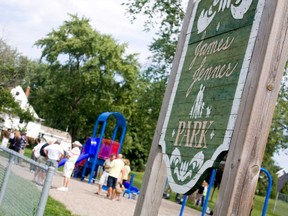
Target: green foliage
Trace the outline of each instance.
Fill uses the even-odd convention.
[[[35,120],[34,119],[33,115],[31,114],[29,110],[23,110],[21,109],[19,104],[15,101],[12,95],[9,90],[2,88],[0,88],[0,99],[1,97],[0,104],[0,112],[5,112],[10,114],[11,115],[18,116],[23,122],[27,122]]]
[[[265,156],[267,160],[269,156],[270,157],[273,156],[273,153],[279,151],[280,149],[284,149],[288,147],[288,136],[283,132],[287,132],[288,126],[288,117],[287,119],[288,113],[287,105],[288,99],[288,84],[287,86],[288,77],[287,70],[286,70],[283,78],[279,93],[278,98],[273,117],[273,119],[269,136],[266,148],[266,151]]]
[[[149,50],[154,54],[150,58],[152,63],[146,68],[144,72],[144,76],[149,79],[152,84],[155,79],[166,83],[167,79],[167,75],[169,74],[171,65],[176,51],[176,48],[181,25],[184,17],[184,12],[183,8],[182,1],[174,0],[157,1],[153,0],[146,0],[142,1],[134,0],[129,0],[121,4],[126,7],[126,12],[130,17],[132,22],[136,19],[139,14],[147,18],[145,22],[143,27],[145,31],[156,30],[155,35],[152,42],[149,46]],[[160,97],[161,100],[164,94],[163,91]],[[160,110],[160,106],[158,109]]]
[[[5,110],[5,108],[8,109],[18,105],[19,108],[19,106],[15,101],[12,95],[8,89],[4,88],[0,88],[0,98],[1,96],[0,105],[0,112],[6,111]]]
[[[1,76],[0,82],[0,86],[1,88],[14,87],[17,85],[21,84],[25,76],[30,71],[31,67],[31,61],[26,58],[26,57],[21,55],[16,49],[14,49],[6,43],[4,39],[0,38],[0,78]]]
[[[14,87],[22,83],[25,76],[30,71],[31,67],[31,61],[25,57],[19,54],[17,50],[11,47],[2,39],[0,39],[0,78],[1,76],[0,83],[0,112],[5,112],[14,115],[19,116],[23,121],[27,122],[32,120],[33,118],[29,111],[23,111],[18,104],[14,99],[10,92],[9,88]]]
[[[150,46],[150,49],[153,53],[153,61],[158,63],[163,62],[171,64],[175,53],[178,36],[180,30],[180,26],[184,17],[184,12],[182,2],[178,0],[168,0],[162,1],[150,0],[145,0],[141,1],[137,0],[129,0],[122,4],[127,8],[126,10],[127,14],[131,16],[132,21],[136,19],[136,16],[140,14],[146,16],[147,18],[144,25],[144,29],[147,31],[153,30],[157,29],[159,30],[155,32],[156,36]]]
[[[280,193],[282,193],[288,195],[288,181],[287,181],[284,186],[281,190]]]
[[[17,116],[25,122],[28,122],[33,120],[33,117],[31,113],[27,110],[26,111],[21,109],[19,105],[14,99],[12,95],[8,89],[0,87],[0,112],[3,112],[8,113],[13,116]]]
[[[70,15],[70,19],[67,21],[56,30],[52,30],[46,37],[37,41],[36,45],[42,48],[42,57],[43,63],[36,69],[36,73],[30,76],[31,94],[31,102],[41,117],[45,119],[47,124],[53,127],[64,130],[68,128],[73,138],[83,137],[87,135],[91,135],[94,123],[98,115],[105,111],[116,111],[120,112],[129,120],[135,111],[134,107],[136,98],[137,88],[136,84],[139,76],[139,65],[136,60],[135,55],[128,55],[125,53],[127,45],[117,43],[110,35],[103,35],[92,29],[88,19]],[[127,139],[130,143],[125,142],[126,146],[132,145],[132,140]],[[127,134],[129,138],[129,130]]]
[[[146,31],[158,29],[149,49],[154,54],[151,57],[151,64],[144,69],[141,74],[141,79],[138,84],[139,90],[135,114],[132,119],[131,123],[133,127],[132,139],[135,141],[133,146],[129,146],[126,150],[130,159],[134,154],[140,159],[132,161],[131,166],[137,168],[137,170],[142,170],[147,159],[155,130],[163,98],[165,92],[168,74],[175,53],[178,37],[180,30],[180,25],[184,17],[181,1],[170,0],[166,1],[152,1],[146,0],[144,1],[130,0],[122,4],[126,7],[127,14],[130,15],[132,21],[136,19],[137,15],[141,14],[147,17],[147,19],[144,25],[144,30]]]
[[[133,171],[132,173],[134,174],[133,186],[137,187],[140,191],[142,183],[143,182],[144,174],[143,172],[137,172]]]
[[[29,110],[22,110],[19,105],[14,99],[12,95],[8,89],[0,87],[0,112],[4,112],[9,114],[13,116],[17,116],[25,122],[28,122],[33,120],[33,117]]]

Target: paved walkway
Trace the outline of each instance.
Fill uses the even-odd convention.
[[[67,192],[58,191],[56,188],[62,186],[63,178],[61,173],[57,173],[53,180],[52,187],[49,194],[55,199],[59,201],[65,205],[73,214],[81,216],[103,216],[101,215],[110,216],[132,216],[136,205],[136,200],[129,199],[123,196],[120,201],[113,201],[106,199],[104,199],[105,195],[105,190],[99,195],[95,195],[94,193],[99,186],[95,184],[89,184],[86,182],[82,182],[76,179],[72,179],[69,183],[69,191]],[[181,205],[175,203],[164,199],[162,199],[162,203],[159,212],[158,216],[178,216],[180,212]],[[185,216],[200,216],[201,213],[193,209],[186,207],[183,214]]]

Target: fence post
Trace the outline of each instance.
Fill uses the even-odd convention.
[[[279,192],[277,192],[276,199],[274,204],[273,213],[275,212],[277,203],[278,202]]]
[[[43,216],[44,214],[45,209],[49,193],[50,188],[52,183],[54,172],[55,174],[55,168],[51,166],[49,166],[48,169],[44,185],[43,186],[41,195],[39,203],[37,209],[36,216]]]
[[[12,162],[14,161],[14,156],[15,155],[11,154],[9,160],[6,170],[5,175],[2,186],[0,194],[0,204],[1,206],[4,196],[5,192],[7,188],[7,186],[9,179],[11,171]]]

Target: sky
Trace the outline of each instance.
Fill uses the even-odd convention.
[[[273,158],[275,161],[276,159],[277,164],[282,168],[286,170],[288,173],[288,149],[283,149],[278,153],[280,154],[275,154]]]
[[[32,59],[38,59],[42,51],[33,45],[37,40],[42,38],[53,29],[57,29],[63,22],[69,18],[67,13],[76,14],[81,17],[84,16],[90,19],[92,27],[104,34],[109,34],[120,43],[128,43],[128,53],[139,53],[138,59],[142,65],[146,63],[146,58],[151,54],[148,49],[148,46],[151,42],[155,32],[148,33],[143,31],[144,17],[139,17],[134,24],[131,24],[129,19],[125,14],[125,8],[120,4],[126,0],[51,0],[47,1],[41,0],[0,0],[0,37],[4,38],[9,45],[15,48],[24,55]],[[288,150],[282,150],[279,155],[275,155],[274,158],[280,167],[285,168],[288,172]],[[188,0],[183,0],[186,9]]]
[[[0,29],[1,37],[4,38],[9,45],[15,48],[24,55],[32,59],[36,59],[40,57],[41,53],[40,49],[33,45],[37,40],[42,38],[53,29],[57,29],[64,21],[69,19],[68,14],[76,14],[80,17],[84,16],[91,20],[92,27],[104,34],[109,34],[120,43],[128,42],[128,53],[140,53],[138,58],[142,64],[150,54],[147,47],[152,40],[153,32],[149,33],[143,31],[144,17],[137,19],[135,23],[131,24],[130,20],[125,13],[125,8],[120,4],[125,0],[51,0],[47,1],[41,0],[0,0]]]

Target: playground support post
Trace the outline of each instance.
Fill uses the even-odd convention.
[[[187,195],[184,195],[182,204],[179,216],[182,216],[183,214],[187,199]]]
[[[211,190],[211,189],[213,186],[214,181],[215,179],[216,173],[216,169],[213,169],[211,175],[209,183],[208,191],[207,192],[204,203],[201,216],[205,216],[205,214],[207,207],[210,194]],[[186,205],[187,195],[184,195],[184,196],[180,212],[180,216],[182,216],[184,211],[185,205]]]
[[[270,195],[271,194],[272,184],[272,177],[269,172],[269,171],[262,167],[261,166],[261,171],[265,173],[267,175],[268,179],[268,186],[267,188],[265,200],[262,212],[262,216],[265,216],[266,214],[267,209]]]
[[[96,168],[96,164],[98,159],[98,155],[100,150],[100,145],[102,142],[104,133],[106,128],[107,122],[105,121],[104,120],[103,125],[101,131],[100,140],[99,138],[99,143],[97,144],[97,148],[95,156],[92,161],[92,165],[91,170],[88,181],[88,183],[91,183],[94,176],[95,168]],[[97,120],[94,126],[93,135],[92,133],[92,138],[96,138],[96,135],[98,127],[98,122]],[[83,178],[83,173],[82,176]],[[85,176],[85,173],[84,174]]]
[[[200,216],[205,216],[206,211],[207,207],[210,194],[211,190],[211,189],[213,186],[214,181],[215,179],[216,173],[216,169],[213,169],[212,172],[209,183],[208,191],[207,192],[204,203],[202,211],[202,215]]]

